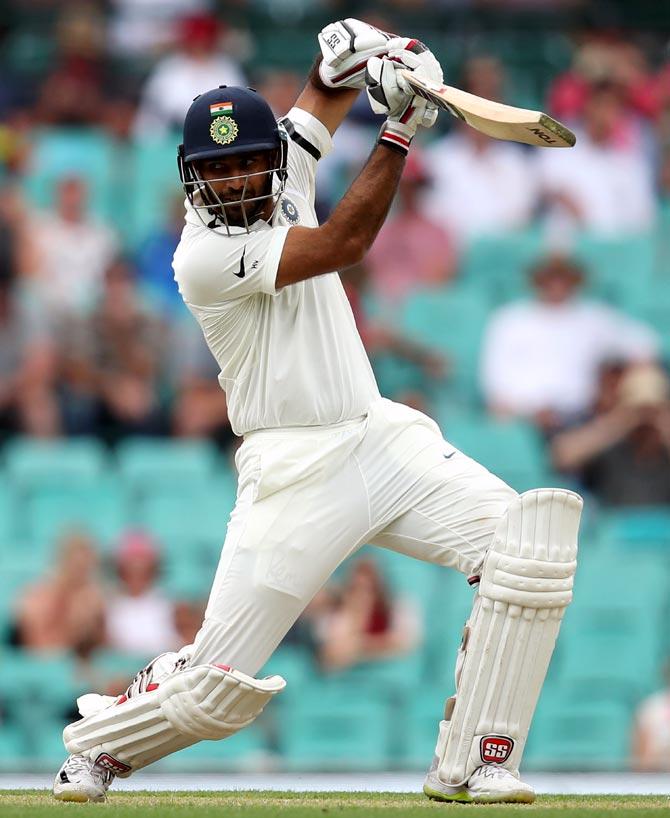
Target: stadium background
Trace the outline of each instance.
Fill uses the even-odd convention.
[[[70,529],[88,533],[100,554],[106,582],[113,584],[114,551],[125,531],[146,530],[161,550],[161,587],[169,598],[198,604],[207,594],[235,491],[230,435],[218,414],[205,433],[182,420],[192,378],[215,380],[216,370],[200,361],[192,372],[179,353],[195,344],[190,318],[170,288],[170,227],[178,187],[174,162],[177,133],[154,122],[139,128],[136,117],[146,79],[173,46],[159,32],[184,31],[182,15],[210,10],[220,21],[220,47],[252,83],[281,102],[313,61],[316,31],[335,16],[374,14],[395,30],[424,39],[441,59],[447,80],[458,86],[467,59],[489,55],[505,69],[505,101],[546,110],[552,85],[589,39],[636,43],[647,62],[648,77],[667,78],[670,12],[657,2],[400,2],[374,3],[255,0],[215,3],[181,0],[170,3],[130,2],[84,3],[27,0],[4,3],[0,15],[0,242],[3,288],[25,303],[55,368],[16,409],[3,415],[0,487],[0,770],[51,769],[62,760],[61,730],[76,695],[96,681],[131,675],[147,657],[106,647],[36,650],[22,647],[16,632],[16,613],[27,587],[53,570],[61,537]],[[227,742],[201,744],[163,762],[162,769],[420,769],[430,760],[441,703],[451,690],[453,662],[463,620],[470,607],[470,591],[461,576],[383,552],[373,554],[393,592],[411,599],[422,620],[422,642],[401,658],[365,663],[328,675],[320,672],[309,649],[297,639],[280,649],[267,668],[288,678],[288,689],[256,725]],[[633,712],[645,696],[662,687],[670,584],[670,506],[608,508],[591,498],[586,507],[575,601],[568,614],[528,744],[527,769],[625,769],[628,765]],[[575,485],[573,480],[555,471],[546,437],[530,420],[501,420],[487,414],[477,381],[477,364],[484,327],[497,306],[527,293],[527,267],[550,247],[540,209],[520,228],[454,242],[456,278],[436,287],[412,290],[391,308],[371,290],[361,297],[363,319],[385,322],[450,359],[447,374],[400,359],[391,348],[371,350],[383,393],[423,404],[440,422],[447,437],[520,490],[541,485]],[[100,418],[78,425],[67,412],[80,405],[61,396],[59,376],[67,377],[56,306],[42,303],[24,273],[32,235],[54,211],[59,182],[75,177],[85,182],[91,213],[112,231],[123,259],[115,268],[141,305],[160,321],[171,341],[147,383],[154,390],[161,420],[140,427]],[[643,232],[615,237],[582,230],[571,235],[571,246],[586,268],[590,293],[657,328],[665,355],[670,351],[670,183],[660,183],[664,152],[670,144],[670,81],[662,103],[641,120],[649,162],[657,176],[653,220]],[[346,146],[323,176],[318,201],[326,215],[367,152],[376,126],[359,110],[346,133]],[[444,116],[423,147],[445,138],[451,125]],[[91,304],[71,306],[83,321]],[[146,40],[137,43],[127,31],[142,31]],[[85,332],[75,343],[93,343]]]

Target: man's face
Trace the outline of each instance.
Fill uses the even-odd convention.
[[[274,152],[270,151],[230,156],[199,161],[197,168],[202,178],[209,183],[211,188],[222,203],[239,201],[243,194],[246,202],[259,196],[268,196],[271,192],[271,176],[267,172],[272,166]],[[252,224],[258,218],[269,218],[272,210],[272,200],[268,198],[250,202],[246,205],[236,204],[226,206],[226,214],[229,224],[236,226],[245,226],[244,211],[248,223]]]
[[[578,269],[559,263],[550,263],[537,269],[533,277],[533,284],[538,298],[542,302],[555,305],[567,302],[575,295],[581,284],[581,275]]]

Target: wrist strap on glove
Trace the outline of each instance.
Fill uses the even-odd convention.
[[[377,143],[382,144],[406,156],[408,154],[410,145],[415,133],[415,128],[408,126],[403,123],[402,119],[411,117],[413,110],[410,105],[401,120],[387,119],[381,129],[378,138]]]

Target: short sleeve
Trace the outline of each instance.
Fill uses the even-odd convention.
[[[191,235],[184,235],[175,253],[173,267],[179,290],[186,303],[201,306],[209,306],[259,293],[276,295],[275,283],[278,268],[289,227],[277,226],[270,229],[265,229],[239,235],[227,236],[205,229],[195,228]]]
[[[286,128],[292,140],[297,144],[316,161],[328,154],[332,148],[332,138],[326,126],[311,114],[297,107],[293,107],[282,121]]]
[[[327,128],[313,115],[295,106],[280,122],[286,130],[290,138],[288,168],[288,179],[287,188],[304,196],[309,201],[313,201],[314,196],[316,167],[319,160],[328,154],[332,148],[332,138]]]

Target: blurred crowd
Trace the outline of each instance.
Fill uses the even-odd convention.
[[[395,207],[363,266],[343,275],[360,328],[374,363],[390,358],[421,370],[419,389],[382,389],[431,412],[431,388],[449,384],[453,364],[440,345],[416,341],[397,318],[413,292],[469,287],[462,260],[479,240],[537,229],[542,237],[535,253],[518,272],[522,292],[489,301],[479,357],[472,362],[477,386],[471,409],[534,423],[547,437],[557,469],[574,474],[607,504],[669,502],[668,479],[658,479],[668,464],[668,414],[662,355],[667,340],[628,303],[607,303],[589,289],[590,270],[574,256],[580,236],[603,242],[641,237],[654,245],[657,279],[670,306],[669,255],[663,236],[670,212],[670,63],[652,46],[613,26],[574,35],[570,58],[536,101],[575,128],[578,144],[571,151],[528,151],[519,145],[491,140],[473,129],[443,120],[408,161]],[[96,435],[112,443],[128,435],[209,436],[225,447],[231,442],[225,399],[217,384],[215,364],[181,302],[169,266],[184,216],[175,171],[154,182],[159,213],[139,237],[127,230],[133,206],[100,209],[97,175],[70,167],[54,178],[38,174],[50,136],[94,134],[109,146],[176,143],[183,114],[193,96],[213,84],[254,82],[279,115],[287,112],[303,82],[297,69],[266,66],[247,29],[215,13],[217,7],[200,0],[131,3],[118,1],[110,6],[33,3],[34,20],[51,11],[52,54],[47,69],[29,74],[23,61],[24,76],[3,75],[0,222],[0,435],[63,436]],[[319,170],[319,212],[325,217],[367,155],[377,125],[362,96]],[[454,79],[465,89],[492,99],[515,96],[503,63],[491,53],[469,56]],[[638,462],[641,479],[625,470],[639,490],[603,485],[614,463]],[[150,55],[145,72],[133,77],[110,74],[121,54],[131,62]],[[3,35],[9,45],[21,37],[23,18],[16,9]],[[116,166],[117,186],[130,190],[132,169]],[[232,17],[239,22],[254,5],[241,3]],[[371,9],[372,19],[391,28],[394,24]],[[643,374],[628,378],[627,369],[640,365]],[[43,189],[34,194],[35,176]]]
[[[670,171],[670,14],[656,8],[659,29],[632,31],[623,26],[630,4],[569,0],[406,0],[378,3],[247,0],[110,0],[104,2],[9,1],[0,12],[0,373],[0,443],[18,434],[43,439],[94,435],[112,446],[130,435],[209,439],[224,449],[234,444],[215,363],[178,294],[170,266],[184,217],[175,161],[165,170],[158,157],[163,146],[175,155],[184,112],[195,95],[213,85],[253,83],[280,116],[293,105],[316,47],[315,33],[328,19],[356,14],[392,30],[408,18],[425,20],[418,32],[449,68],[446,80],[475,94],[545,109],[575,129],[578,144],[571,151],[535,151],[486,137],[444,115],[433,132],[422,134],[407,163],[393,210],[363,265],[342,274],[356,320],[385,394],[447,419],[459,368],[448,347],[412,333],[401,316],[416,294],[473,298],[484,317],[468,376],[476,384],[458,410],[498,421],[523,421],[539,433],[554,470],[607,508],[670,506]],[[5,643],[31,651],[69,650],[93,686],[117,693],[124,678],[96,677],[94,656],[105,650],[145,658],[193,641],[203,614],[205,600],[170,596],[161,583],[161,543],[147,532],[127,531],[107,563],[86,533],[65,535],[49,572],[29,586],[17,602]],[[335,673],[363,662],[407,654],[422,640],[422,620],[411,601],[390,593],[376,563],[363,558],[317,597],[286,639],[310,651],[319,673]],[[514,55],[476,39],[454,59],[446,31],[430,28],[430,14],[462,21],[481,12],[571,21],[563,31],[538,30],[546,81],[522,83],[539,63],[512,65]],[[378,125],[362,95],[319,168],[317,212],[325,218],[367,157]],[[652,769],[670,746],[668,692],[643,705],[634,735],[638,766]],[[487,285],[468,276],[471,250],[504,236],[535,242],[508,280],[497,274],[494,256]],[[639,241],[640,257],[650,258],[647,280],[628,280],[613,252],[604,286],[578,251],[584,239],[604,246]],[[272,31],[280,16],[304,27],[286,32],[287,46]],[[104,159],[95,171],[78,148],[91,143]],[[408,379],[386,378],[388,362],[415,373]]]
[[[204,614],[204,599],[171,592],[163,585],[160,543],[140,529],[124,533],[112,554],[104,560],[94,540],[86,533],[73,531],[62,536],[53,565],[23,591],[14,608],[7,629],[0,636],[1,644],[36,655],[70,655],[76,658],[79,674],[90,684],[113,695],[119,695],[130,680],[117,670],[102,674],[95,661],[102,651],[136,658],[137,670],[155,655],[193,643]],[[358,664],[404,656],[420,644],[422,624],[413,600],[392,594],[378,564],[371,557],[360,557],[319,593],[286,638],[286,644],[302,648],[312,659],[315,673],[335,674]]]

